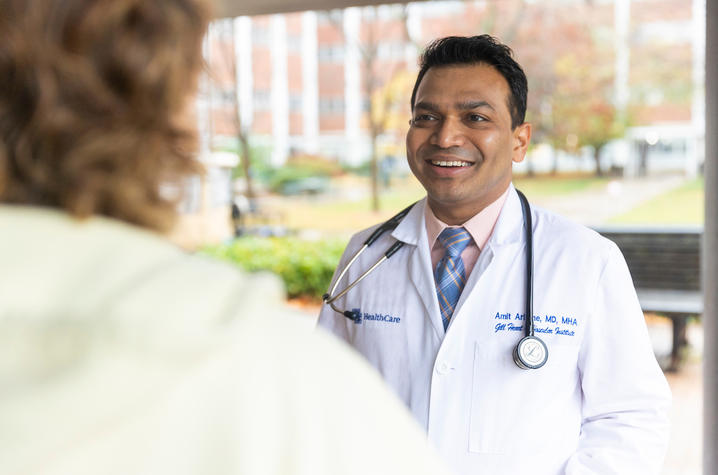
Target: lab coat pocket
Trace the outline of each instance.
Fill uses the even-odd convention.
[[[549,359],[544,367],[534,370],[518,369],[512,358],[513,347],[489,343],[475,343],[470,418],[469,451],[479,453],[507,454],[515,453],[517,449],[528,450],[548,444],[556,431],[573,430],[563,427],[567,421],[561,420],[561,415],[567,408],[564,404],[575,399],[576,391],[580,391],[577,364],[578,347],[549,345]]]

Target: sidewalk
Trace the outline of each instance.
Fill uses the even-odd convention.
[[[702,471],[702,388],[702,367],[701,363],[703,339],[703,333],[701,324],[693,324],[688,326],[689,353],[685,365],[679,372],[666,374],[673,396],[673,403],[671,413],[671,438],[662,475],[700,475]],[[660,359],[669,355],[671,346],[671,328],[669,319],[659,317],[647,318],[649,332],[656,355]]]
[[[639,178],[612,180],[604,187],[589,191],[584,191],[548,197],[540,197],[532,198],[533,203],[575,221],[588,226],[603,224],[610,218],[629,211],[638,205],[677,187],[685,183],[686,179],[683,175],[659,175]]]

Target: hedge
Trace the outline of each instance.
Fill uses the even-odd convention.
[[[242,237],[225,244],[206,247],[200,252],[233,263],[250,272],[257,271],[270,271],[280,276],[284,282],[289,298],[300,297],[320,301],[323,294],[327,291],[334,271],[346,244],[346,240],[332,239],[309,241],[293,237],[276,237],[270,238]]]

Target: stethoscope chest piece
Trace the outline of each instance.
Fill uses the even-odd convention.
[[[533,336],[526,336],[519,341],[513,352],[513,357],[516,364],[523,369],[537,369],[541,367],[546,363],[548,356],[548,350],[545,344],[540,338]]]

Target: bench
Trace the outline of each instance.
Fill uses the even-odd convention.
[[[614,226],[593,227],[598,232],[616,243],[626,259],[643,312],[655,313],[670,318],[672,322],[672,346],[668,371],[676,371],[680,368],[682,351],[687,346],[686,329],[688,317],[703,315],[703,299],[701,290],[700,253],[702,234],[702,227]]]

